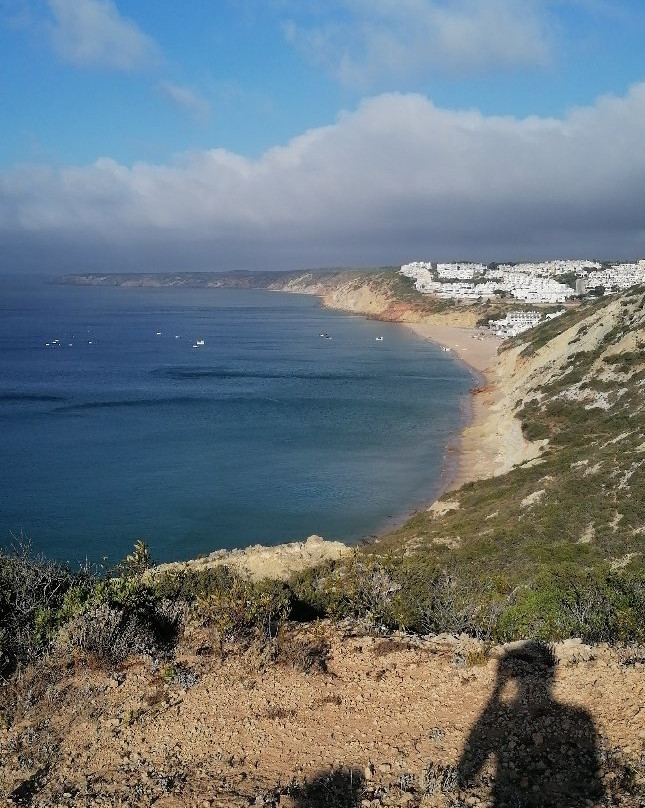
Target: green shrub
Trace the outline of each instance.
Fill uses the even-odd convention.
[[[230,587],[213,589],[197,597],[194,609],[195,616],[202,624],[215,630],[221,642],[232,640],[241,640],[256,637],[266,640],[274,638],[280,626],[289,615],[291,595],[288,588],[279,582],[267,580],[254,584],[239,577],[235,577]]]
[[[132,553],[126,556],[124,560],[118,565],[118,570],[120,577],[139,577],[148,569],[153,566],[153,561],[147,544],[141,540],[137,540],[134,544]]]
[[[356,553],[348,560],[340,562],[328,562],[317,567],[295,575],[290,579],[290,585],[298,602],[307,606],[316,614],[330,617],[336,620],[350,617],[363,618],[373,625],[392,625],[392,599],[399,586],[388,569],[374,558]]]
[[[167,599],[180,600],[188,604],[193,603],[199,598],[214,592],[224,591],[231,588],[238,576],[223,564],[198,571],[183,568],[176,569],[144,578],[146,585],[155,599]]]
[[[541,576],[530,586],[519,591],[512,604],[501,614],[496,627],[496,638],[502,641],[529,638],[551,640],[574,636],[580,637],[589,642],[643,642],[645,638],[645,626],[641,617],[645,612],[645,583],[642,577],[625,575],[605,570],[581,570],[572,566],[564,566],[561,570],[548,572]]]

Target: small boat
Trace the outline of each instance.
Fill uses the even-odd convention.
[[[323,338],[329,338],[329,334],[328,336],[327,332],[324,332],[319,334],[319,336]]]
[[[378,341],[383,341],[383,336],[379,336],[375,337],[375,340]]]
[[[158,336],[159,336],[163,333],[159,331],[157,331],[156,334]]]
[[[205,345],[205,341],[203,339],[201,340],[196,340],[195,345],[196,346],[203,346]]]
[[[450,352],[451,350],[451,348],[445,346],[441,346],[442,351],[446,352]]]

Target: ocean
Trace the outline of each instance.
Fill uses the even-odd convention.
[[[371,537],[439,493],[447,473],[446,449],[464,426],[473,374],[451,356],[399,326],[323,309],[314,297],[249,290],[163,288],[153,289],[60,286],[41,278],[0,277],[0,546],[7,547],[22,535],[38,552],[74,564],[85,559],[114,565],[128,553],[137,538],[147,542],[156,561],[187,559],[218,549],[301,540],[313,533],[348,543]]]

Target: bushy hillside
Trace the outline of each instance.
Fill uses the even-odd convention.
[[[496,602],[496,610],[509,612],[498,628],[507,636],[562,633],[589,614],[606,609],[606,624],[597,627],[599,637],[616,632],[631,636],[642,602],[644,517],[645,513],[645,295],[641,289],[571,313],[526,334],[505,346],[500,362],[506,364],[506,395],[528,441],[537,442],[538,456],[505,474],[466,485],[459,490],[447,493],[434,508],[419,514],[368,549],[367,554],[391,567],[395,578],[410,592],[406,619],[412,619],[414,598],[420,596],[409,581],[418,581],[420,570],[438,569],[464,585],[478,598]],[[557,612],[569,596],[570,621]],[[620,613],[612,618],[609,600]]]

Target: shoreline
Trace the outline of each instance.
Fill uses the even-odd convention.
[[[457,438],[455,450],[457,456],[452,468],[448,470],[445,485],[437,498],[427,504],[429,508],[445,494],[459,488],[467,482],[495,475],[495,463],[500,446],[495,446],[496,430],[487,428],[486,423],[490,408],[499,398],[498,349],[503,340],[480,328],[449,326],[420,322],[404,324],[418,336],[450,350],[453,355],[470,369],[478,383],[471,391],[469,398],[469,413],[464,426]]]
[[[494,369],[497,363],[497,352],[502,340],[478,328],[439,325],[421,322],[400,322],[419,337],[451,350],[450,355],[469,367],[477,386],[472,388],[465,401],[469,411],[465,415],[465,424],[446,447],[441,475],[443,479],[437,493],[416,506],[404,510],[399,516],[392,519],[378,531],[375,541],[385,534],[401,526],[417,512],[430,509],[441,497],[473,479],[494,475],[495,442],[493,433],[493,445],[486,451],[479,446],[477,435],[484,429],[489,407],[482,401],[482,393],[492,390],[494,397],[498,395]],[[153,574],[171,570],[206,569],[222,565],[229,566],[257,581],[266,576],[285,581],[292,572],[304,569],[326,560],[337,560],[355,551],[360,542],[352,543],[327,540],[313,534],[307,540],[267,545],[253,545],[231,550],[218,550],[203,558],[165,563],[154,568]]]
[[[467,396],[462,399],[460,423],[445,448],[438,486],[432,491],[427,491],[427,499],[406,508],[378,528],[376,539],[404,524],[414,513],[430,508],[447,493],[473,480],[494,476],[499,473],[506,460],[504,428],[500,430],[500,418],[511,414],[506,412],[491,413],[491,409],[505,397],[500,383],[506,375],[497,354],[501,340],[484,328],[475,326],[475,318],[469,307],[453,308],[448,312],[421,314],[405,301],[399,301],[387,292],[362,284],[356,285],[351,279],[346,283],[325,288],[323,283],[305,283],[299,278],[283,286],[268,285],[265,291],[314,296],[321,307],[405,327],[417,336],[442,347],[467,367],[473,376],[474,384]],[[243,548],[244,556],[234,559],[244,568],[252,559],[271,568],[271,555],[283,555],[285,564],[278,575],[284,575],[284,569],[302,563],[311,554],[304,549],[308,542],[302,541],[266,546],[247,546]],[[337,542],[316,539],[320,542],[314,555],[339,557]],[[219,556],[208,558],[206,565],[227,563]],[[360,542],[343,543],[351,552]],[[193,559],[188,564],[204,563],[204,559]],[[188,562],[170,562],[179,566]],[[289,549],[281,554],[281,548]]]

